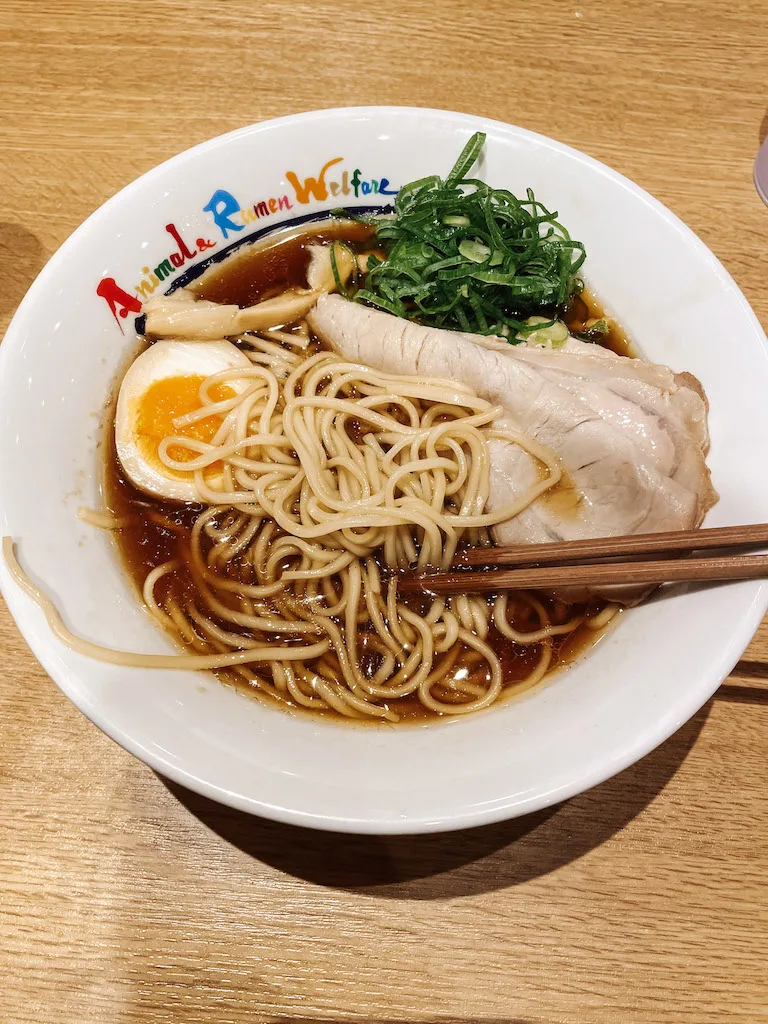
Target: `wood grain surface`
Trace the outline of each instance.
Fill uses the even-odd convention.
[[[37,665],[4,608],[0,615],[0,969],[0,1021],[10,1024],[105,1024],[339,1021],[510,1024],[754,1023],[768,1020],[768,757],[768,626],[764,625],[732,677],[705,708],[661,748],[613,780],[561,806],[522,820],[452,835],[407,839],[339,838],[247,818],[170,785],[106,739],[69,704]],[[161,0],[157,2],[0,0],[0,330],[43,263],[88,214],[125,184],[163,159],[214,134],[275,115],[352,103],[395,103],[453,108],[513,122],[568,142],[633,178],[683,218],[724,262],[768,327],[768,215],[751,186],[751,163],[768,122],[768,36],[764,4],[753,0],[586,0],[311,2]]]

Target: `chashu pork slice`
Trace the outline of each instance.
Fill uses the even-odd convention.
[[[556,452],[565,470],[563,481],[517,516],[499,524],[493,530],[497,544],[535,543],[696,528],[717,499],[705,460],[709,444],[706,398],[697,379],[688,374],[677,374],[665,366],[620,356],[603,348],[571,338],[559,349],[510,344],[481,336],[420,326],[334,295],[322,296],[308,318],[314,331],[344,357],[387,372],[453,379],[473,388],[478,395],[505,408],[499,427],[506,421]],[[540,478],[540,464],[515,444],[493,439],[489,510],[504,507]]]

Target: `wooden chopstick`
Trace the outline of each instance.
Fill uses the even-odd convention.
[[[441,595],[502,591],[510,589],[546,589],[574,586],[633,585],[653,585],[668,582],[718,581],[768,578],[768,555],[742,555],[719,557],[683,558],[674,560],[621,562],[514,569],[498,569],[490,571],[443,572],[416,576],[403,576],[397,585],[400,592],[424,592]]]
[[[716,548],[759,546],[768,544],[768,523],[727,527],[626,536],[506,547],[467,548],[457,554],[450,568],[462,566],[493,565],[517,566],[544,565],[588,558],[592,563],[617,556],[700,550]]]
[[[420,575],[405,575],[399,580],[398,589],[403,592],[425,592],[442,595],[499,591],[509,589],[540,588],[547,589],[573,586],[652,585],[668,582],[722,581],[768,577],[768,554],[688,557],[690,551],[768,545],[768,523],[747,526],[676,532],[504,548],[470,549],[461,553],[447,571]],[[517,567],[477,571],[461,570],[462,565],[512,565]],[[676,557],[653,560],[643,557],[650,554],[667,554]],[[621,556],[635,556],[632,561],[614,561]]]

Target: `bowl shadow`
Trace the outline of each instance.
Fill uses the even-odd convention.
[[[762,145],[768,135],[768,109],[767,107],[758,129],[758,145]]]
[[[0,325],[9,319],[34,279],[46,261],[47,254],[40,239],[21,224],[10,222],[0,222]]]
[[[584,856],[626,826],[663,790],[688,755],[709,713],[711,701],[669,739],[636,764],[593,789],[558,805],[518,818],[476,828],[437,834],[398,836],[353,835],[319,831],[270,821],[221,805],[159,776],[174,797],[209,830],[244,853],[285,873],[320,886],[397,899],[443,900],[503,889],[546,875]]]

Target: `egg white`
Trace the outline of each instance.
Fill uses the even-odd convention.
[[[238,367],[249,368],[251,364],[247,356],[228,341],[193,342],[189,341],[157,341],[134,361],[125,375],[119,391],[115,420],[115,435],[117,454],[124,471],[132,483],[142,491],[164,499],[185,502],[200,501],[200,496],[192,478],[186,480],[164,474],[162,467],[149,463],[144,457],[137,443],[136,419],[142,396],[156,381],[168,378],[190,376],[209,376],[219,371]],[[235,392],[243,391],[249,383],[235,379],[226,383]]]

